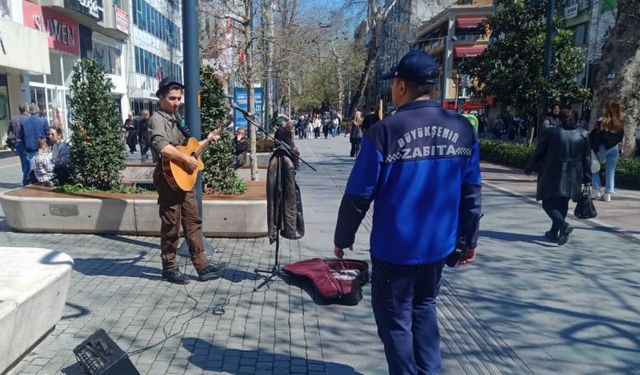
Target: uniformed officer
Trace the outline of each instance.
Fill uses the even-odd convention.
[[[372,305],[379,335],[384,345],[390,374],[439,374],[441,364],[435,302],[445,261],[454,250],[458,239],[465,240],[468,250],[460,261],[460,265],[474,261],[481,205],[481,180],[479,164],[479,145],[477,135],[467,119],[461,115],[442,109],[439,102],[430,100],[428,94],[439,79],[437,63],[423,51],[411,51],[402,58],[397,67],[382,79],[392,79],[392,100],[397,112],[373,125],[362,139],[361,151],[350,175],[339,211],[334,240],[334,255],[343,258],[343,249],[352,247],[356,232],[372,201],[375,205],[370,241],[372,268]]]
[[[180,119],[178,112],[181,102],[184,86],[175,80],[165,78],[159,84],[159,88],[156,94],[159,99],[160,110],[156,111],[149,119],[149,138],[153,160],[157,164],[154,173],[154,184],[158,192],[159,213],[161,221],[161,242],[162,278],[174,283],[183,284],[187,282],[186,276],[179,269],[176,256],[180,235],[180,223],[188,244],[191,259],[201,281],[209,280],[218,276],[217,272],[225,267],[225,263],[214,264],[209,262],[204,251],[202,228],[202,222],[197,208],[194,190],[186,192],[173,190],[166,180],[162,170],[162,158],[168,158],[180,161],[190,173],[197,168],[197,160],[192,156],[185,155],[179,152],[175,146],[183,143],[187,135],[180,127]],[[204,140],[200,141],[201,145],[211,142],[217,142],[220,138],[219,131],[213,130]]]

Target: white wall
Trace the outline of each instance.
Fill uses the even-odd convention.
[[[0,19],[0,32],[3,38],[4,49],[5,53],[0,53],[0,66],[21,70],[46,74],[50,74],[48,39],[48,34],[24,26],[10,20]]]

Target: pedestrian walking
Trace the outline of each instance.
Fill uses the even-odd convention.
[[[7,144],[19,157],[23,174],[23,185],[28,184],[28,179],[25,184],[24,176],[28,176],[30,168],[30,164],[26,154],[25,144],[23,140],[21,125],[22,121],[29,117],[28,108],[30,107],[26,104],[21,104],[18,106],[19,114],[12,117],[10,123],[7,133]]]
[[[129,149],[129,153],[132,154],[136,151],[136,146],[137,142],[138,134],[136,127],[137,122],[133,116],[133,112],[129,112],[128,116],[123,125],[125,132],[126,139],[126,143]]]
[[[441,369],[440,342],[436,311],[436,298],[445,261],[455,248],[458,236],[463,237],[469,249],[460,262],[466,264],[474,260],[480,213],[481,186],[478,136],[464,117],[441,108],[439,102],[429,99],[429,93],[439,80],[439,70],[436,62],[424,52],[415,50],[405,55],[394,70],[382,77],[386,79],[394,78],[391,86],[392,100],[396,113],[372,125],[363,138],[361,150],[349,178],[338,215],[334,240],[334,253],[339,259],[345,255],[343,249],[352,247],[356,232],[371,203],[375,201],[370,242],[372,269],[372,305],[379,336],[383,342],[390,375],[437,374]]]
[[[591,198],[596,199],[600,198],[604,201],[611,201],[611,196],[614,192],[615,178],[615,171],[620,152],[620,145],[624,136],[624,106],[619,100],[610,100],[606,105],[603,117],[599,120],[589,136],[591,147],[600,163],[605,162],[605,175],[606,181],[604,194],[601,194],[601,180],[599,172],[592,175],[593,190]]]
[[[322,122],[319,114],[316,114],[313,123],[313,127],[314,139],[319,139],[320,137],[320,133],[322,126]]]
[[[40,139],[47,139],[49,132],[49,126],[47,120],[41,117],[40,116],[40,108],[35,104],[31,104],[29,108],[30,115],[20,122],[22,142],[24,143],[25,156],[29,167],[25,170],[23,168],[23,185],[28,185],[30,182],[29,174],[31,170],[31,161],[32,159],[38,151],[38,143]]]
[[[177,249],[179,242],[181,225],[189,247],[190,258],[198,274],[199,281],[206,281],[218,276],[218,272],[225,267],[225,263],[210,263],[204,251],[202,228],[202,221],[199,215],[194,190],[186,191],[176,191],[171,187],[162,168],[162,159],[167,158],[181,162],[187,172],[192,173],[198,167],[198,160],[194,157],[181,153],[175,146],[182,144],[186,137],[179,126],[180,120],[178,113],[184,89],[183,85],[177,81],[166,78],[160,81],[156,95],[159,99],[159,108],[148,121],[152,157],[156,165],[153,177],[155,187],[158,193],[159,214],[161,221],[160,238],[162,266],[162,278],[172,283],[184,284],[188,282],[184,273],[179,270],[177,259]],[[220,138],[219,132],[213,130],[204,140],[200,141],[200,146],[212,142],[217,142]]]
[[[560,112],[559,117],[560,125],[548,129],[542,133],[531,160],[530,160],[524,172],[528,175],[534,171],[538,173],[536,200],[542,201],[542,207],[552,221],[552,227],[544,234],[547,239],[555,242],[559,245],[565,245],[573,229],[566,221],[569,199],[577,200],[582,195],[582,184],[591,184],[590,153],[589,141],[587,132],[578,128],[572,110],[565,109]]]
[[[138,142],[140,146],[141,160],[142,164],[148,160],[149,144],[149,122],[150,114],[149,110],[144,109],[142,113],[142,117],[136,121],[136,125],[135,126],[137,133]]]
[[[360,111],[356,111],[353,119],[351,122],[351,126],[349,132],[349,136],[351,145],[350,156],[355,157],[359,154],[361,140],[362,136],[362,131],[361,127],[362,123],[362,115]]]

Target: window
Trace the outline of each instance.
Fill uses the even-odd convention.
[[[575,46],[583,46],[587,45],[588,41],[588,28],[586,23],[585,23],[578,25],[574,30],[574,42]]]
[[[63,85],[62,69],[61,62],[61,55],[54,53],[50,53],[50,74],[46,76],[46,80],[48,84],[59,85]]]

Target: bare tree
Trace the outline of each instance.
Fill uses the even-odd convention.
[[[622,100],[625,106],[625,134],[622,146],[623,154],[628,155],[633,155],[635,150],[635,128],[640,122],[640,0],[618,0],[618,9],[615,23],[608,36],[603,48],[601,67],[596,79],[596,86],[592,106],[592,119],[598,118],[600,112],[608,100],[615,99]]]
[[[372,69],[377,56],[378,47],[378,36],[381,27],[384,21],[387,17],[390,11],[395,5],[398,0],[389,0],[382,6],[378,0],[367,0],[366,19],[366,25],[370,35],[366,44],[366,56],[364,62],[364,66],[360,74],[357,86],[349,107],[347,115],[350,116],[358,105],[364,93],[371,74]],[[351,0],[346,6],[359,6],[358,0]]]

